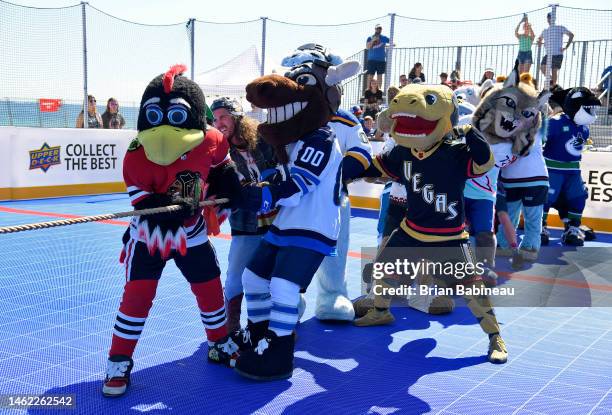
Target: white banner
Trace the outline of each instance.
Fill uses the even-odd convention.
[[[115,182],[123,182],[122,167],[123,159],[130,142],[137,135],[135,130],[68,129],[17,128],[13,137],[12,153],[13,187],[47,186],[77,184],[85,184]],[[5,137],[0,137],[4,141]]]
[[[593,218],[601,218],[612,219],[612,152],[585,152],[582,157],[581,168],[582,177],[588,188],[589,192],[589,196],[586,202],[586,207],[583,216]]]
[[[590,151],[583,153],[581,167],[582,177],[589,190],[589,196],[586,203],[586,207],[583,216],[587,218],[591,218],[612,219],[612,152],[594,152]],[[351,205],[355,207],[372,208],[379,205],[376,201],[380,196],[384,185],[373,184],[360,180],[349,185],[349,195],[360,198]],[[358,200],[361,198],[371,199],[369,200]]]

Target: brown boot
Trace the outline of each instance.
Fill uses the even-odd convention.
[[[488,353],[488,358],[489,362],[497,364],[501,364],[506,363],[508,358],[508,354],[507,349],[505,343],[499,334],[491,336]]]
[[[226,312],[227,312],[227,317],[226,326],[229,334],[235,331],[240,329],[241,304],[243,297],[243,293],[237,295],[228,301]]]
[[[374,298],[368,298],[368,296],[364,296],[357,299],[353,302],[353,306],[356,318],[364,317],[370,309],[374,308]]]

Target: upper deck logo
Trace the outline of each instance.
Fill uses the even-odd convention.
[[[60,154],[60,146],[55,147],[51,147],[45,142],[40,149],[34,150],[29,151],[29,159],[30,163],[29,168],[31,170],[36,169],[40,169],[45,173],[52,165],[58,165],[61,163]]]

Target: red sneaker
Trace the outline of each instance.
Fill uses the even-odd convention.
[[[102,391],[105,397],[117,397],[121,396],[125,393],[130,382],[130,374],[133,367],[133,361],[130,357],[123,355],[115,355],[109,357],[107,366],[106,375]]]

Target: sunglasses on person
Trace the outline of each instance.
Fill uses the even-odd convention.
[[[114,102],[112,102],[108,105],[113,106],[118,106],[118,103]]]
[[[89,103],[96,103],[96,100],[95,99],[91,99],[90,98]]]

